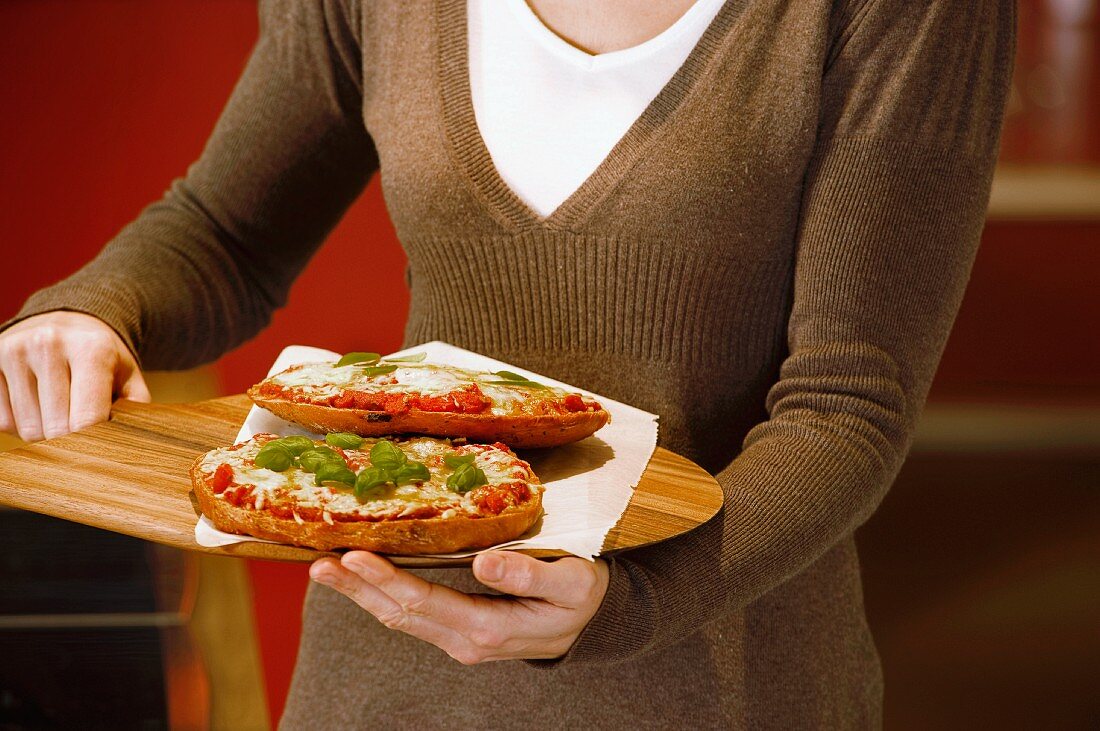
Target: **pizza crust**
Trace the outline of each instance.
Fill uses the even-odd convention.
[[[475,442],[501,442],[513,448],[540,448],[564,445],[588,437],[607,423],[610,416],[605,409],[546,415],[506,415],[435,412],[413,410],[404,414],[390,414],[386,412],[303,403],[260,395],[258,386],[254,386],[246,393],[256,404],[283,419],[299,424],[319,433],[339,431],[356,433],[362,436],[384,436],[396,434],[425,434],[444,437],[463,437]]]
[[[450,553],[462,550],[485,548],[517,538],[528,530],[541,515],[541,491],[537,490],[531,499],[520,505],[509,507],[498,516],[479,518],[460,516],[449,518],[393,519],[373,522],[363,521],[335,521],[331,524],[325,521],[284,519],[267,512],[233,505],[215,496],[200,470],[204,454],[195,461],[190,472],[193,488],[201,510],[219,530],[328,551],[340,548],[368,550],[381,553],[410,555],[421,554]]]

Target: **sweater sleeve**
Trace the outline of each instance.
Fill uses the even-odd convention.
[[[674,643],[725,612],[742,607],[803,570],[862,523],[877,506],[899,469],[964,290],[983,224],[1014,53],[1015,9],[1012,0],[980,0],[964,6],[949,0],[866,0],[851,13],[852,21],[839,32],[823,76],[818,143],[805,177],[788,333],[789,354],[767,399],[768,419],[749,432],[738,457],[717,475],[725,496],[723,510],[709,523],[679,538],[612,559],[610,586],[600,610],[561,662],[617,662]]]
[[[183,368],[212,360],[257,333],[286,299],[290,284],[377,168],[376,155],[361,116],[362,88],[358,17],[341,0],[263,0],[260,11],[260,37],[238,83],[199,160],[166,193],[116,236],[92,262],[62,282],[34,294],[9,324],[46,311],[62,309],[94,314],[116,330],[147,368]]]

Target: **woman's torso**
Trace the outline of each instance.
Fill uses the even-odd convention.
[[[479,134],[469,93],[464,0],[414,0],[363,4],[363,119],[379,154],[384,195],[399,237],[408,254],[412,300],[405,344],[441,339],[660,413],[660,443],[717,472],[736,456],[747,430],[766,418],[765,398],[785,355],[802,182],[816,135],[820,74],[828,51],[831,3],[727,2],[687,60],[588,180],[546,219],[535,214],[501,179]],[[721,617],[675,647],[611,667],[572,666],[543,671],[517,662],[461,667],[435,648],[386,630],[346,600],[326,590],[310,589],[301,651],[284,727],[406,727],[550,725],[557,727],[765,726],[768,719],[873,723],[879,696],[878,664],[863,616],[854,546],[847,539],[797,577],[744,610]],[[477,591],[468,572],[440,572],[430,578]],[[319,693],[339,707],[321,721],[315,703]]]

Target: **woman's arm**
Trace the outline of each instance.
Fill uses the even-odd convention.
[[[363,124],[361,106],[360,28],[357,4],[338,0],[265,0],[261,4],[260,39],[201,157],[169,191],[117,235],[92,262],[61,283],[36,293],[4,328],[50,310],[69,310],[92,315],[110,327],[147,368],[183,368],[212,360],[257,333],[285,301],[291,283],[378,166],[375,151]],[[57,403],[68,385],[53,377],[69,367],[75,380],[89,367],[79,358],[67,359],[68,347],[45,351],[43,343],[78,337],[65,326],[50,325],[52,337],[41,337],[33,320],[0,336],[0,363],[9,391],[35,392],[40,403]],[[0,425],[11,429],[14,421],[8,403],[0,403]],[[44,420],[37,412],[22,419],[63,421],[56,413]],[[90,413],[106,414],[100,397]],[[40,426],[25,433],[31,438],[42,435]],[[85,397],[73,392],[74,403]]]
[[[824,77],[819,143],[806,177],[797,246],[793,307],[788,332],[789,355],[767,400],[770,418],[748,433],[742,453],[717,476],[726,494],[723,511],[704,527],[677,539],[613,559],[606,599],[566,658],[571,661],[617,661],[673,643],[721,613],[745,605],[807,567],[870,516],[899,470],[965,287],[983,224],[1014,53],[1015,9],[1013,0],[982,0],[965,6],[946,0],[868,0],[857,7],[852,24],[841,35]]]

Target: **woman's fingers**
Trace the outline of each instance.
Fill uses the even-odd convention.
[[[468,665],[505,657],[500,651],[509,638],[508,608],[498,600],[470,596],[441,585],[433,584],[393,566],[389,561],[363,550],[346,553],[340,562],[327,558],[314,564],[311,576],[347,595],[386,626],[434,644],[460,663]]]
[[[47,439],[69,433],[70,389],[70,376],[69,363],[58,344],[54,344],[47,348],[32,354],[30,363],[37,383],[37,397],[41,422],[41,437]]]
[[[41,414],[38,399],[38,390],[37,381],[32,370],[24,359],[4,363],[4,374],[7,384],[9,401],[17,435],[25,441],[36,441],[43,439]]]
[[[6,380],[3,375],[3,371],[0,369],[0,433],[16,433],[16,425],[12,411],[9,398]]]
[[[418,615],[429,615],[433,607],[433,584],[410,573],[398,570],[391,562],[367,551],[351,551],[343,556],[341,560],[342,566],[354,572],[363,579],[382,591],[407,612]]]
[[[493,551],[476,556],[473,567],[474,575],[481,583],[503,593],[515,596],[541,599],[556,606],[572,609],[583,605],[588,602],[598,583],[597,568],[593,563],[576,558],[565,558],[552,562],[542,561],[520,553],[505,551]]]
[[[140,370],[132,360],[128,366],[120,367],[116,377],[122,381],[118,391],[119,397],[135,401],[147,403],[151,401],[151,394]]]
[[[58,311],[27,318],[0,334],[0,371],[4,379],[4,388],[0,393],[0,430],[17,432],[21,438],[30,441],[58,436],[107,419],[113,397],[149,402],[152,398],[136,361],[118,334],[103,321],[84,313]]]
[[[108,419],[112,402],[112,373],[108,368],[74,364],[71,368],[71,387],[70,396],[69,427],[71,431],[76,431]]]
[[[403,612],[411,616],[427,617],[453,628],[469,626],[475,600],[470,596],[441,585],[431,583],[407,571],[400,570],[387,560],[368,551],[352,551],[342,556],[341,563],[343,567],[353,572],[363,580],[382,592],[400,607]]]
[[[332,558],[317,560],[310,568],[310,575],[313,580],[337,590],[354,601],[388,628],[401,631],[436,645],[453,656],[457,654],[464,643],[455,631],[437,622],[430,616],[410,611],[398,601],[363,577],[354,569]]]
[[[445,586],[433,584],[395,566],[384,558],[365,551],[351,551],[338,560],[326,557],[312,564],[310,577],[345,594],[387,626],[436,645],[465,665],[503,659],[558,657],[565,653],[594,613],[606,590],[607,569],[601,561],[594,564],[578,559],[546,564],[519,554],[503,552],[479,556],[475,564],[475,574],[486,585],[508,587],[526,593],[526,598],[468,595]]]

